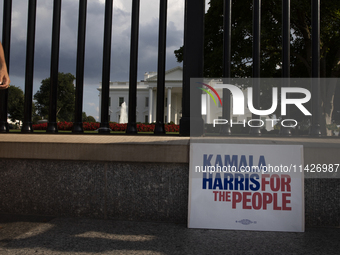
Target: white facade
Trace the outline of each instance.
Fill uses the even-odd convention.
[[[156,121],[157,89],[157,72],[148,72],[150,73],[145,73],[143,81],[137,83],[137,98],[136,121],[143,123],[152,123]],[[165,75],[165,110],[164,108],[165,123],[174,122],[175,124],[179,124],[181,118],[182,102],[182,81],[183,71],[182,67],[177,67],[167,71]],[[110,82],[109,120],[113,122],[119,122],[121,110],[120,106],[124,101],[128,107],[129,93],[129,82]],[[206,113],[203,117],[205,123],[213,123],[214,119],[222,118],[222,108],[220,104],[216,107],[216,106],[212,99],[203,92],[202,98],[205,98]],[[247,122],[252,119],[252,115],[246,104],[245,106],[245,115],[232,115],[232,119],[233,123],[240,123]],[[221,81],[216,80],[210,80],[209,85],[215,88],[219,95],[222,95]],[[268,131],[272,130],[272,122],[264,121],[265,123],[265,127]],[[101,106],[101,86],[99,89],[99,106]],[[244,89],[245,105],[247,101],[247,90]],[[267,116],[261,116],[262,121],[270,118]],[[232,99],[231,101],[231,111],[232,109]]]
[[[156,121],[157,90],[157,72],[148,72],[150,73],[145,73],[143,81],[137,83],[137,97],[136,122],[151,123]],[[165,93],[164,97],[165,105],[165,109],[164,114],[166,123],[173,122],[178,125],[181,117],[182,83],[182,78],[183,72],[182,67],[177,67],[167,71],[165,75]],[[129,95],[129,82],[110,82],[110,91],[109,114],[110,116],[109,120],[115,122],[119,122],[121,108],[120,106],[123,101],[128,105]],[[101,108],[101,86],[99,89],[99,105]]]

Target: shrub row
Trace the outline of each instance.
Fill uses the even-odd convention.
[[[137,128],[138,132],[153,132],[156,125],[152,124],[137,124]],[[83,127],[85,131],[92,131],[96,130],[100,127],[100,123],[96,122],[83,122]],[[128,124],[110,123],[109,122],[110,129],[113,131],[126,131],[127,125]],[[58,130],[64,130],[71,131],[73,126],[73,122],[58,122],[57,127],[58,125]],[[166,132],[179,132],[179,125],[171,124],[165,124],[165,128]],[[34,130],[46,130],[47,128],[47,123],[43,123],[41,124],[34,124],[33,127]]]

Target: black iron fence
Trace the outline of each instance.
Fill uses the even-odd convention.
[[[185,0],[184,51],[182,99],[182,117],[180,121],[180,135],[190,136],[190,125],[204,125],[200,113],[190,115],[190,78],[203,77],[204,26],[205,0]],[[33,133],[32,122],[32,102],[36,9],[37,0],[29,0],[27,36],[25,86],[25,105],[23,126],[21,132],[26,133]],[[136,114],[138,45],[140,0],[132,0],[131,41],[130,64],[128,122],[126,134],[137,134]],[[102,88],[101,115],[101,126],[98,133],[110,134],[109,120],[110,62],[113,0],[105,0],[105,15],[103,51]],[[52,33],[50,102],[47,133],[57,133],[57,95],[59,51],[61,12],[61,0],[54,0]],[[82,115],[83,95],[85,38],[86,24],[87,0],[79,0],[79,15],[76,78],[76,94],[73,133],[83,133]],[[167,0],[160,0],[158,64],[157,99],[157,108],[155,134],[165,134],[164,121],[165,60],[166,44]],[[312,8],[312,77],[316,78],[320,77],[320,0],[311,0]],[[283,38],[282,45],[283,52],[282,57],[282,77],[290,77],[290,0],[282,0],[282,34]],[[261,0],[253,0],[253,78],[260,78],[261,6]],[[232,0],[224,0],[224,35],[223,74],[224,78],[230,78],[231,58],[231,26]],[[4,5],[2,42],[8,67],[9,69],[11,28],[12,0],[5,0]],[[310,134],[314,136],[321,136],[320,126],[317,116],[319,116],[319,94],[320,86],[317,82],[312,85],[312,110],[313,114]],[[7,120],[7,110],[8,90],[0,91],[0,132],[9,132]],[[259,84],[254,83],[253,87],[254,95],[253,100],[255,108],[259,106],[260,91]],[[223,118],[230,119],[229,103],[223,103]],[[224,88],[223,95],[224,102],[230,101],[230,92]],[[227,135],[231,134],[230,127],[224,126],[220,133]],[[255,127],[249,132],[253,135],[261,135],[260,128]],[[291,133],[289,128],[281,128],[281,135],[289,136]],[[253,116],[255,120],[260,116]]]

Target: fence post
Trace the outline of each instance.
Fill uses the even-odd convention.
[[[75,113],[73,126],[72,131],[74,133],[84,133],[83,126],[82,114],[83,110],[83,99],[84,77],[84,72],[85,50],[86,24],[87,0],[79,0],[79,7],[78,30],[78,35],[77,56],[76,79],[76,85],[75,108]]]
[[[223,55],[223,77],[225,78],[222,83],[230,83],[231,73],[231,33],[232,11],[232,0],[224,0],[224,20]],[[228,120],[228,123],[225,125],[221,125],[220,134],[227,136],[231,135],[230,123],[231,115],[230,110],[231,94],[228,89],[223,89],[223,99],[222,114],[222,118]]]
[[[261,51],[260,47],[261,35],[261,0],[253,0],[253,86],[253,102],[255,110],[260,108],[260,67]],[[260,127],[250,127],[250,134],[254,136],[261,136],[261,132]],[[252,119],[258,119],[261,117],[252,113]]]
[[[290,87],[290,79],[289,81],[290,75],[290,0],[289,0],[282,1],[282,56],[282,82],[281,84],[285,87]],[[280,131],[280,135],[283,136],[290,136],[292,135],[290,127],[281,126]],[[290,120],[290,105],[287,105],[286,118]]]
[[[98,132],[103,134],[110,133],[109,122],[108,115],[109,117],[109,104],[110,82],[110,71],[111,49],[112,25],[112,20],[113,4],[112,0],[105,0],[105,15],[104,34],[103,57],[103,64],[102,77],[101,112],[101,123]]]
[[[193,86],[191,91],[190,78],[203,78],[204,44],[204,26],[205,4],[205,0],[185,0],[185,18],[184,33],[183,72],[182,105],[182,117],[180,121],[180,135],[185,136],[190,136],[190,124],[195,125],[197,129],[197,133],[195,135],[203,135],[203,120],[201,114],[201,91]],[[198,99],[193,102],[191,102],[190,97],[192,96]],[[190,114],[190,106],[192,106],[192,111]]]
[[[3,26],[2,43],[4,51],[4,54],[8,71],[9,73],[10,65],[10,50],[11,28],[11,24],[12,4],[12,0],[6,0],[5,2],[4,0],[3,15]],[[0,133],[4,133],[9,132],[9,129],[7,121],[8,103],[8,89],[4,90],[0,90]]]
[[[32,106],[33,86],[34,64],[35,33],[36,21],[36,0],[30,0],[28,7],[28,14],[27,37],[26,63],[25,86],[25,100],[24,115],[24,119],[22,128],[21,133],[33,133],[32,120]]]
[[[165,134],[164,117],[164,104],[165,82],[165,73],[166,51],[166,43],[167,21],[167,0],[161,0],[160,3],[159,26],[159,33],[158,56],[158,60],[157,83],[157,104],[156,123],[155,127],[154,134],[159,134],[157,135]]]
[[[61,7],[61,0],[54,0],[53,15],[52,41],[51,58],[50,82],[50,103],[49,116],[49,120],[46,132],[49,133],[58,133],[57,120],[56,116],[57,114],[57,97],[58,81],[59,59],[60,32]]]
[[[320,110],[321,106],[320,101],[320,0],[312,0],[311,5],[312,3],[312,119],[311,117],[312,124],[310,130],[310,136],[321,136],[320,121]]]
[[[138,61],[138,46],[139,24],[140,0],[133,0],[132,5],[131,31],[131,38],[130,61],[130,66],[129,89],[129,94],[128,123],[126,133],[129,134],[137,134],[136,114],[137,90],[137,83]]]

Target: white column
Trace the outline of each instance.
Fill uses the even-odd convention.
[[[154,98],[153,102],[154,100],[152,107],[153,111],[152,109],[152,121],[155,122],[156,120],[156,114],[157,98],[157,94],[156,92],[158,91],[154,90],[153,93],[153,100]]]
[[[178,107],[177,100],[178,102],[177,98],[178,98],[177,94],[174,94],[174,101],[173,99],[174,103],[174,112],[175,110],[174,118],[174,122],[177,126],[178,111]]]
[[[171,89],[173,88],[169,87],[168,86],[167,105],[167,122],[170,123],[171,119]]]
[[[153,121],[152,114],[153,116],[153,91],[151,87],[149,87],[149,101],[148,105],[149,109],[147,110],[149,110],[149,114],[148,119],[149,119],[149,123],[152,123]]]
[[[210,97],[207,93],[206,95],[206,99],[207,97],[206,104],[206,112],[207,110],[206,115],[206,123],[211,123],[210,118],[211,113],[210,112],[210,107],[211,109],[210,104]]]
[[[101,89],[98,96],[99,98],[99,122],[101,122],[101,99],[102,91]]]

